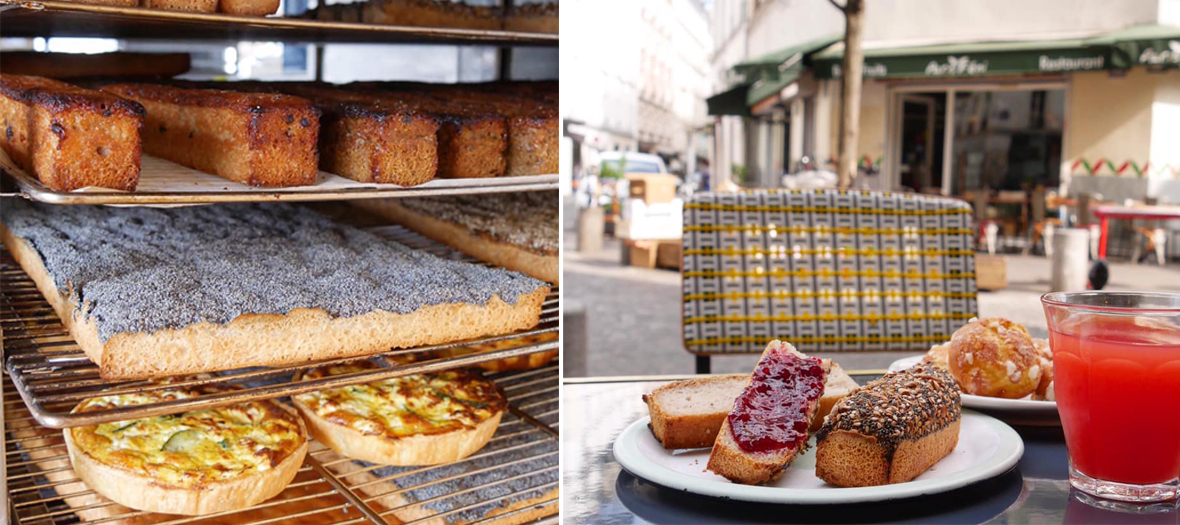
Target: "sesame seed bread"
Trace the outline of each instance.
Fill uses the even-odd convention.
[[[286,364],[371,354],[398,348],[443,343],[527,329],[537,324],[548,286],[515,272],[445,260],[327,219],[303,207],[280,204],[211,206],[163,209],[91,207],[54,207],[17,202],[4,206],[0,239],[34,282],[104,378],[140,378]]]
[[[889,374],[864,386],[838,403],[817,435],[816,475],[828,483],[843,487],[864,487],[906,482],[924,472],[952,451],[958,443],[961,415],[959,387],[949,373],[931,364],[922,363],[912,368]]]
[[[750,378],[746,373],[703,377],[670,383],[659,387],[642,398],[648,406],[651,419],[650,427],[656,439],[668,450],[711,447],[714,443],[718,433],[736,398],[745,387]],[[824,391],[808,431],[814,432],[822,426],[824,419],[838,401],[860,387],[837,363],[832,363],[826,379]]]
[[[382,216],[430,238],[443,243],[481,260],[555,284],[560,280],[558,248],[559,242],[557,196],[552,192],[524,192],[429,198],[408,198],[352,201],[354,205]]]
[[[796,444],[765,451],[745,451],[737,441],[728,415],[724,420],[715,442],[707,466],[709,470],[736,483],[754,485],[766,483],[777,479],[796,457],[804,451],[807,445],[807,437],[805,433]],[[800,374],[794,374],[786,378],[774,377],[758,381],[761,372],[780,360],[814,360],[795,350],[791,344],[773,340],[764,351],[759,363],[747,383],[747,388],[742,391],[734,403],[734,412],[747,397],[763,396],[766,388],[801,389],[799,393],[803,404],[799,413],[776,412],[775,416],[783,416],[780,422],[796,431],[800,422],[809,425],[818,407],[823,388],[823,384],[831,362],[815,359],[821,374],[817,390],[806,391],[807,378]],[[754,417],[765,417],[769,408],[763,403],[757,403],[761,408],[748,414]]]

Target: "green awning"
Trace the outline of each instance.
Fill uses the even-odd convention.
[[[1108,49],[1087,39],[1072,39],[962,43],[908,47],[867,49],[864,53],[864,76],[873,78],[892,77],[958,77],[1034,73],[1055,73],[1109,69]],[[835,78],[839,77],[843,50],[842,46],[834,45],[812,56],[816,78]]]
[[[1180,27],[1157,25],[1143,25],[1129,28],[1089,40],[1092,45],[1110,47],[1110,66],[1115,69],[1126,69],[1137,65],[1156,67],[1180,67]]]
[[[737,64],[731,70],[735,75],[747,82],[751,83],[769,76],[773,77],[800,63],[804,57],[811,53],[829,46],[842,39],[842,34],[833,34],[787,47]]]
[[[722,116],[726,115],[741,116],[749,116],[749,107],[747,104],[747,96],[750,86],[746,84],[742,84],[723,92],[710,97],[706,99],[707,109],[708,114],[712,116]]]
[[[796,82],[802,74],[803,70],[802,65],[796,65],[782,72],[775,79],[767,78],[757,81],[751,85],[745,99],[746,104],[751,107],[768,98],[777,94],[792,83]]]

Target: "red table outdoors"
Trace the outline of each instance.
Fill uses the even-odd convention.
[[[1138,219],[1157,220],[1180,219],[1180,206],[1098,206],[1092,209],[1092,213],[1100,219],[1100,236],[1098,254],[1098,259],[1103,261],[1106,257],[1108,228],[1108,223],[1110,218],[1131,220]]]

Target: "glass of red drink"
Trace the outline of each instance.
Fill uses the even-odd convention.
[[[1180,294],[1149,292],[1057,292],[1041,296],[1047,319],[1055,372],[1054,389],[1069,454],[1071,484],[1079,490],[1102,498],[1140,503],[1174,501],[1180,493]]]

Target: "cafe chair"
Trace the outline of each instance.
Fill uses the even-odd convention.
[[[703,193],[694,195],[684,210],[682,285],[682,332],[685,349],[696,356],[697,373],[708,373],[712,355],[760,353],[768,342],[777,338],[792,343],[802,352],[922,351],[949,338],[955,329],[977,314],[971,206],[962,200],[917,194],[815,189],[811,190],[760,190],[731,193]]]

